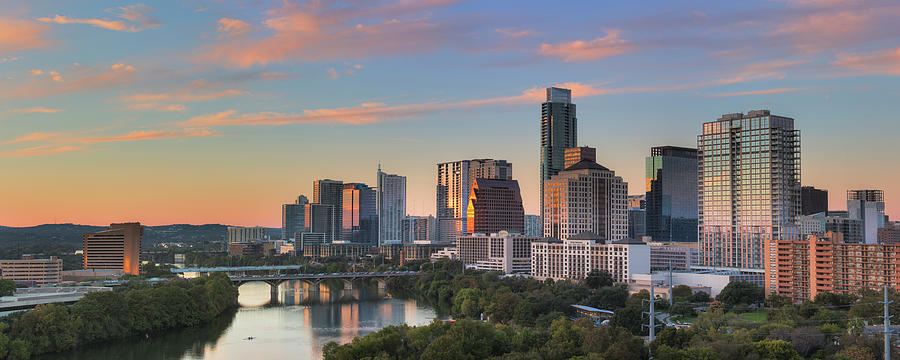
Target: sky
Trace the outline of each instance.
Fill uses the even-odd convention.
[[[0,1],[0,146],[0,226],[28,226],[45,223],[103,224],[134,220],[151,225],[178,223],[281,226],[280,205],[312,192],[312,181],[327,178],[375,185],[378,163],[387,172],[408,176],[408,212],[416,216],[435,212],[436,163],[476,158],[508,159],[522,189],[526,213],[538,214],[540,105],[545,86],[570,87],[577,107],[579,145],[596,147],[598,161],[624,178],[632,195],[644,192],[644,160],[653,145],[695,146],[702,124],[725,114],[763,108],[794,119],[801,132],[802,183],[828,190],[831,210],[844,210],[847,189],[884,189],[888,215],[900,220],[900,115],[900,3],[894,0],[642,1],[457,1],[453,0],[281,1],[182,1],[143,3],[103,1]]]

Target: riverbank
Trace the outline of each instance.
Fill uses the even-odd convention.
[[[142,282],[131,282],[126,286],[115,291],[90,293],[71,306],[51,304],[40,305],[31,310],[13,314],[0,320],[0,358],[17,359],[27,359],[34,355],[63,352],[93,344],[132,337],[151,337],[168,330],[194,327],[208,323],[237,306],[237,290],[224,274],[189,280],[179,280],[153,285]]]

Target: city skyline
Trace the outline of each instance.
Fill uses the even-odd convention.
[[[11,3],[0,25],[0,37],[0,162],[5,174],[0,180],[0,225],[19,226],[67,222],[96,225],[138,220],[145,224],[202,223],[280,227],[280,206],[302,194],[313,198],[309,184],[321,178],[374,185],[377,162],[408,179],[408,214],[434,214],[434,164],[462,159],[504,159],[515,165],[526,214],[539,214],[540,107],[546,86],[572,88],[572,102],[578,104],[578,144],[597,147],[597,160],[631,185],[630,194],[640,194],[646,153],[653,146],[695,147],[702,124],[729,113],[763,109],[794,119],[802,133],[802,185],[828,190],[832,210],[843,210],[849,189],[884,189],[886,215],[900,219],[900,172],[892,164],[900,153],[891,138],[900,128],[890,107],[900,92],[898,43],[892,42],[900,30],[894,20],[900,5],[889,2],[772,1],[735,4],[667,2],[641,9],[632,4],[578,4],[565,9],[546,9],[538,3],[496,3],[473,9],[465,3],[443,1],[427,3],[377,2],[340,9],[304,4],[229,4],[198,2],[147,5],[92,2],[64,5],[48,2]],[[476,16],[486,8],[504,9],[506,15],[491,19]],[[554,13],[564,11],[568,29],[560,30]],[[382,49],[365,45],[384,41]],[[697,34],[715,31],[715,38]]]

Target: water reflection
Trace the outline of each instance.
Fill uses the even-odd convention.
[[[363,336],[389,325],[409,324],[414,325],[426,325],[436,316],[433,310],[414,301],[385,298],[386,294],[373,286],[356,286],[352,289],[344,289],[342,284],[325,284],[313,289],[298,281],[282,283],[277,294],[277,304],[270,303],[270,286],[264,283],[246,283],[239,288],[239,302],[242,306],[233,314],[226,315],[203,327],[176,331],[143,339],[131,339],[113,343],[95,345],[87,349],[45,357],[49,360],[66,359],[249,359],[292,359],[321,358],[321,348],[329,342],[348,343],[356,336]]]

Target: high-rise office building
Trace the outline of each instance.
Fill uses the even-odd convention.
[[[436,208],[437,230],[437,241],[451,242],[467,231],[466,219],[469,196],[474,180],[478,178],[512,180],[512,165],[504,160],[482,159],[476,159],[442,163],[437,164]]]
[[[325,241],[330,243],[341,240],[342,233],[343,187],[343,182],[329,179],[314,181],[313,188],[313,203],[332,205],[332,230],[327,234],[328,238]]]
[[[697,149],[669,146],[651,147],[651,155],[646,158],[646,217],[647,235],[652,237],[654,241],[676,241],[697,242],[698,187],[697,182],[698,176]]]
[[[382,172],[379,165],[377,185],[377,198],[378,234],[379,244],[402,242],[401,223],[402,219],[406,216],[406,177]]]
[[[345,243],[366,244],[377,245],[378,237],[378,217],[376,209],[376,191],[365,184],[357,183],[343,183],[342,216],[342,231],[341,240]]]
[[[827,190],[820,189],[810,186],[803,186],[801,189],[801,211],[802,215],[810,215],[818,213],[823,213],[828,211],[828,194]]]
[[[541,125],[540,184],[566,168],[565,161],[565,149],[577,147],[577,128],[576,105],[572,103],[572,95],[569,89],[551,87],[546,89],[546,100],[542,105]],[[541,199],[544,199],[543,186],[541,186]],[[541,215],[543,217],[543,208]]]
[[[469,203],[467,209],[467,235],[476,233],[485,234],[497,233],[501,231],[515,232],[520,234],[524,232],[524,212],[520,190],[516,180],[505,180],[476,178],[469,196]]]
[[[634,274],[645,274],[650,273],[651,254],[650,248],[646,243],[630,239],[607,241],[594,234],[588,233],[583,233],[564,240],[550,239],[545,239],[531,242],[531,276],[539,281],[549,278],[557,280],[584,280],[592,270],[600,270],[609,273],[615,282],[623,283],[629,281]]]
[[[885,204],[882,190],[848,190],[847,195],[847,209],[849,214],[849,218],[862,221],[863,237],[863,242],[869,244],[876,243],[878,238],[878,229],[885,227]]]
[[[334,229],[334,215],[333,205],[328,204],[308,203],[304,205],[304,227],[301,234],[295,235],[295,239],[299,241],[303,240],[304,243],[313,243],[320,244],[329,243],[336,237],[333,233]]]
[[[282,239],[294,239],[296,233],[302,232],[305,227],[305,208],[308,203],[308,199],[301,194],[293,204],[282,204]]]
[[[414,243],[433,242],[435,238],[435,218],[432,216],[406,216],[401,221],[401,239],[403,243]]]
[[[698,221],[702,266],[723,267],[761,274],[765,266],[764,244],[771,241],[797,239],[799,230],[795,223],[800,211],[800,132],[794,128],[794,119],[770,114],[769,110],[757,110],[746,113],[725,114],[716,121],[704,123],[702,134],[698,136],[699,174],[699,217]],[[776,279],[766,278],[767,283]]]
[[[583,160],[588,160],[596,162],[596,149],[591,147],[572,147],[564,149],[564,165],[563,169],[582,161]]]
[[[139,275],[140,265],[141,240],[143,233],[143,227],[137,222],[132,223],[115,223],[110,225],[107,230],[83,235],[83,270],[114,270],[121,271],[126,274]]]
[[[614,240],[626,238],[628,225],[627,208],[627,184],[612,171],[592,161],[586,159],[561,171],[544,182],[544,196],[542,204],[544,213],[543,220],[543,235],[550,238],[563,239],[586,232],[597,234],[601,240]]]
[[[517,233],[503,231],[496,233],[485,234],[481,233],[471,234],[459,237],[456,242],[459,259],[466,265],[481,270],[497,271],[507,274],[529,274],[531,270],[531,243],[541,239],[537,237],[530,237]]]

